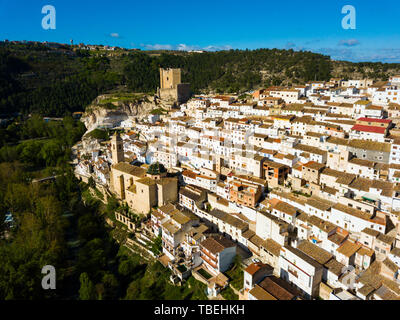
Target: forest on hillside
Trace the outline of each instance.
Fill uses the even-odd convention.
[[[37,113],[48,116],[64,116],[76,111],[83,111],[99,94],[122,89],[131,92],[155,92],[159,84],[159,67],[173,67],[182,69],[182,81],[190,83],[193,93],[207,92],[239,94],[249,90],[272,85],[288,85],[299,84],[312,80],[328,80],[333,76],[340,76],[346,78],[353,76],[373,78],[379,80],[387,78],[389,74],[400,71],[400,64],[366,63],[356,63],[332,61],[330,57],[309,52],[273,49],[243,50],[234,50],[199,53],[191,53],[168,51],[153,53],[149,51],[124,51],[120,54],[113,55],[105,53],[84,51],[70,46],[52,49],[40,44],[9,44],[1,43],[0,48],[0,115]]]
[[[91,182],[87,184],[76,179],[70,164],[72,146],[79,141],[86,130],[82,122],[66,117],[61,121],[46,122],[37,114],[26,120],[17,120],[6,128],[0,128],[0,300],[41,300],[45,299],[70,300],[82,300],[195,299],[206,299],[205,285],[191,278],[180,288],[169,283],[170,271],[154,260],[144,260],[141,256],[118,244],[115,238],[123,231],[121,227],[112,228],[104,221],[108,218],[117,223],[114,216],[115,211],[128,209],[112,197],[107,199],[107,204],[101,201],[101,194]],[[56,290],[42,290],[42,267],[50,264],[56,268]],[[40,183],[33,180],[55,175],[56,179]],[[6,221],[6,215],[12,215],[11,223]],[[154,243],[155,249],[159,250],[160,243]]]

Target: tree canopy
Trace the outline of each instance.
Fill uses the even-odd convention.
[[[221,93],[242,93],[252,89],[273,85],[281,85],[298,84],[313,80],[328,80],[339,73],[341,77],[349,77],[353,75],[384,79],[390,71],[397,74],[400,70],[400,64],[370,63],[355,63],[331,60],[328,56],[305,51],[270,49],[244,50],[229,50],[213,52],[195,53],[164,51],[154,54],[150,52],[132,52],[126,51],[122,54],[105,56],[95,53],[79,50],[74,50],[68,46],[53,50],[41,44],[30,45],[24,44],[16,45],[2,43],[0,47],[0,114],[27,113],[37,113],[48,116],[63,116],[76,111],[83,111],[99,95],[122,87],[132,93],[148,93],[155,92],[159,86],[159,67],[182,68],[182,81],[190,83],[193,92],[210,91]]]

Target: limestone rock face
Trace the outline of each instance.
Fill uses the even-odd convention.
[[[119,100],[111,95],[101,95],[95,99],[95,100],[86,110],[81,120],[85,125],[88,131],[89,132],[99,127],[117,126],[124,120],[135,118],[139,120],[146,118],[152,110],[158,107],[158,105],[153,96],[144,96],[136,97],[132,100],[124,99]],[[104,103],[104,101],[112,101],[110,102]]]

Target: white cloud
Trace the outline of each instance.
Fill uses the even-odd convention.
[[[163,44],[140,44],[140,46],[150,50],[168,50],[189,51],[193,51],[198,50],[211,51],[228,50],[232,49],[232,47],[228,45],[220,46],[208,45],[210,46],[202,47],[197,45],[177,44],[179,45]]]
[[[176,46],[176,50],[183,51],[187,51],[200,50],[202,49],[198,46],[188,45],[184,44],[180,44]]]
[[[335,48],[319,48],[311,51],[320,53],[331,56],[332,59],[337,60],[342,60],[356,62],[366,61],[373,62],[400,63],[400,49],[371,49],[373,48],[360,50],[356,48],[352,49],[348,48],[341,48],[343,49]]]
[[[171,45],[167,44],[141,44],[141,46],[147,48],[145,49],[154,50],[171,50],[174,48]]]
[[[204,47],[203,50],[210,51],[215,51],[226,50],[230,50],[233,48],[229,45],[217,46],[209,45],[211,46]]]
[[[356,39],[350,39],[346,40],[341,40],[339,43],[339,45],[348,46],[346,47],[351,47],[359,45],[361,43]]]
[[[119,38],[120,37],[119,33],[111,33],[110,36],[114,38]]]

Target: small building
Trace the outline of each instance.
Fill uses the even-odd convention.
[[[224,272],[229,269],[236,255],[236,244],[232,241],[224,237],[220,236],[216,236],[212,237],[209,237],[200,243],[201,253],[201,257],[205,266],[212,274],[217,275],[221,272]]]
[[[287,281],[295,286],[302,291],[305,298],[310,299],[318,296],[320,283],[321,283],[323,274],[323,266],[315,260],[299,250],[288,245],[281,248],[281,253],[279,258],[280,276],[283,280]]]

